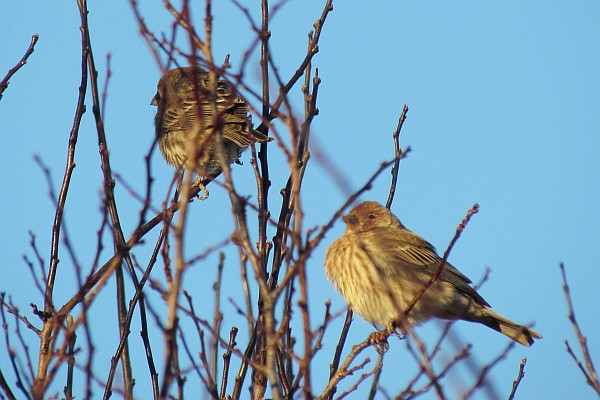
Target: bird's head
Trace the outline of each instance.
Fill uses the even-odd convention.
[[[366,201],[357,206],[346,215],[343,219],[349,229],[358,232],[366,232],[376,228],[382,228],[394,226],[399,227],[403,227],[399,220],[385,207],[378,203],[373,201]]]

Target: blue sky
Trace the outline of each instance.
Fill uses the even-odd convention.
[[[523,398],[584,398],[593,394],[565,350],[564,340],[577,344],[568,320],[558,264],[565,262],[578,317],[594,358],[600,363],[599,271],[594,250],[600,241],[600,4],[592,1],[418,2],[336,2],[323,31],[319,52],[313,61],[321,78],[311,152],[329,157],[355,189],[361,186],[383,161],[393,156],[391,136],[405,102],[410,109],[401,137],[403,147],[410,145],[412,151],[402,163],[394,210],[406,226],[431,241],[442,253],[467,210],[476,202],[481,206],[453,251],[449,261],[476,282],[488,266],[493,272],[480,292],[498,313],[522,323],[532,323],[545,338],[530,348],[516,348],[490,374],[502,398],[508,395],[521,358],[527,357],[526,375],[517,393]],[[29,63],[14,76],[0,103],[0,201],[5,211],[0,250],[3,255],[0,286],[25,313],[30,302],[41,303],[22,257],[31,255],[28,230],[35,233],[42,256],[48,261],[53,211],[44,175],[32,157],[37,154],[51,170],[56,191],[59,186],[78,93],[80,62],[79,16],[74,2],[60,5],[43,1],[4,1],[0,7],[0,76],[19,60],[35,32],[41,36]],[[91,37],[102,87],[106,74],[106,53],[111,55],[105,122],[113,169],[138,191],[145,187],[144,159],[152,143],[154,108],[149,105],[160,73],[139,33],[127,1],[106,1],[89,3]],[[90,99],[77,146],[75,173],[66,216],[67,230],[81,264],[92,262],[99,223],[102,179]],[[283,77],[290,76],[304,56],[308,31],[322,11],[322,1],[290,0],[273,16],[271,45],[275,63]],[[209,201],[192,205],[190,219],[187,247],[192,255],[228,237],[233,229],[226,192],[214,185]],[[330,173],[313,156],[306,175],[303,199],[307,227],[324,224],[343,203],[346,194],[337,187]],[[235,70],[252,38],[246,19],[227,1],[214,5],[216,59],[229,55]],[[473,357],[484,365],[508,343],[504,337],[481,326],[460,322],[453,328],[466,342],[473,343]],[[325,245],[310,260],[310,295],[319,318],[329,297],[334,311],[342,311],[346,304],[325,280],[322,264]],[[412,360],[402,342],[392,340],[381,383],[393,395],[398,381],[408,382]],[[137,224],[139,204],[118,184],[116,192],[126,236]],[[189,290],[210,290],[215,260],[191,268],[184,283]],[[156,152],[152,160],[155,204],[159,206],[173,173]],[[159,2],[140,5],[149,27],[167,33],[172,19]],[[253,177],[246,152],[243,167],[233,166],[233,176],[243,193],[253,194]],[[361,199],[386,202],[390,176],[385,173]],[[287,171],[272,171],[271,212],[280,209],[279,189],[285,185]],[[362,341],[373,329],[359,319],[353,323],[349,343]],[[237,280],[236,249],[230,246],[224,279]],[[72,277],[72,262],[64,252],[58,281],[66,286]],[[434,341],[440,327],[433,321],[416,330],[426,340]],[[322,351],[323,377],[314,376],[316,390],[323,387],[332,347]],[[257,52],[249,69],[249,83],[259,89]],[[335,344],[341,321],[335,321],[325,339],[328,346]],[[300,87],[290,94],[298,116],[303,114]],[[344,232],[341,220],[327,236],[326,245]],[[111,301],[108,294],[96,302],[99,310]],[[259,2],[244,2],[257,17]],[[0,369],[9,370],[7,359],[0,355]],[[203,5],[198,1],[196,16],[200,22]],[[281,156],[273,145],[273,161]],[[67,289],[56,297],[71,297]],[[155,233],[147,239],[150,250]]]

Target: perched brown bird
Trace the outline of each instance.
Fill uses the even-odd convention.
[[[433,317],[452,320],[459,319],[483,324],[526,346],[530,345],[542,336],[533,330],[511,321],[490,310],[489,304],[469,285],[472,281],[447,262],[440,276],[424,293],[404,320],[405,312],[421,290],[437,271],[442,260],[432,245],[422,238],[404,227],[397,217],[377,202],[368,201],[358,205],[343,219],[347,226],[347,231],[328,248],[325,260],[325,268],[327,277],[341,293],[354,312],[379,328],[385,327],[391,331],[402,327],[403,323],[419,324]]]
[[[222,173],[217,144],[220,139],[222,144],[224,162],[229,165],[235,162],[240,163],[239,156],[252,142],[269,142],[270,138],[253,129],[248,120],[249,107],[243,98],[239,96],[228,82],[220,79],[216,81],[216,92],[210,93],[209,73],[198,67],[174,68],[166,72],[159,81],[157,93],[150,103],[158,107],[155,119],[156,135],[161,152],[166,162],[178,168],[184,167],[198,174],[197,185],[202,177],[214,177]]]

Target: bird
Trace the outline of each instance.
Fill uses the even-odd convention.
[[[516,323],[490,310],[490,306],[471,285],[471,280],[450,264],[446,262],[440,275],[422,295],[407,315],[405,313],[418,295],[437,272],[442,262],[433,245],[418,235],[407,229],[389,209],[374,201],[367,201],[358,205],[342,218],[347,227],[345,233],[328,247],[324,263],[326,275],[356,314],[379,329],[392,333],[406,330],[406,325],[418,325],[432,318],[451,320],[463,320],[482,324],[503,334],[526,347],[543,337],[532,329]]]
[[[201,182],[201,178],[214,178],[222,172],[218,144],[221,140],[223,162],[228,165],[235,163],[241,164],[239,157],[252,143],[270,142],[271,138],[253,129],[249,120],[249,107],[246,101],[238,95],[230,83],[222,79],[217,79],[215,92],[210,90],[210,77],[207,71],[199,67],[181,67],[167,70],[158,82],[156,94],[150,104],[158,107],[155,119],[155,133],[159,148],[166,162],[178,169],[185,169],[197,173],[197,178],[194,184],[200,186],[207,197],[209,193]]]

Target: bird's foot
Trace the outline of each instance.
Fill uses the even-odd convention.
[[[375,347],[376,351],[380,354],[386,353],[389,349],[389,344],[387,339],[391,333],[387,330],[378,331],[374,332],[370,335],[368,339],[369,343]]]
[[[198,192],[197,197],[200,200],[206,200],[209,196],[209,192],[205,185],[202,182],[202,180],[200,176],[198,176],[192,185],[192,188],[199,188],[201,192]]]

